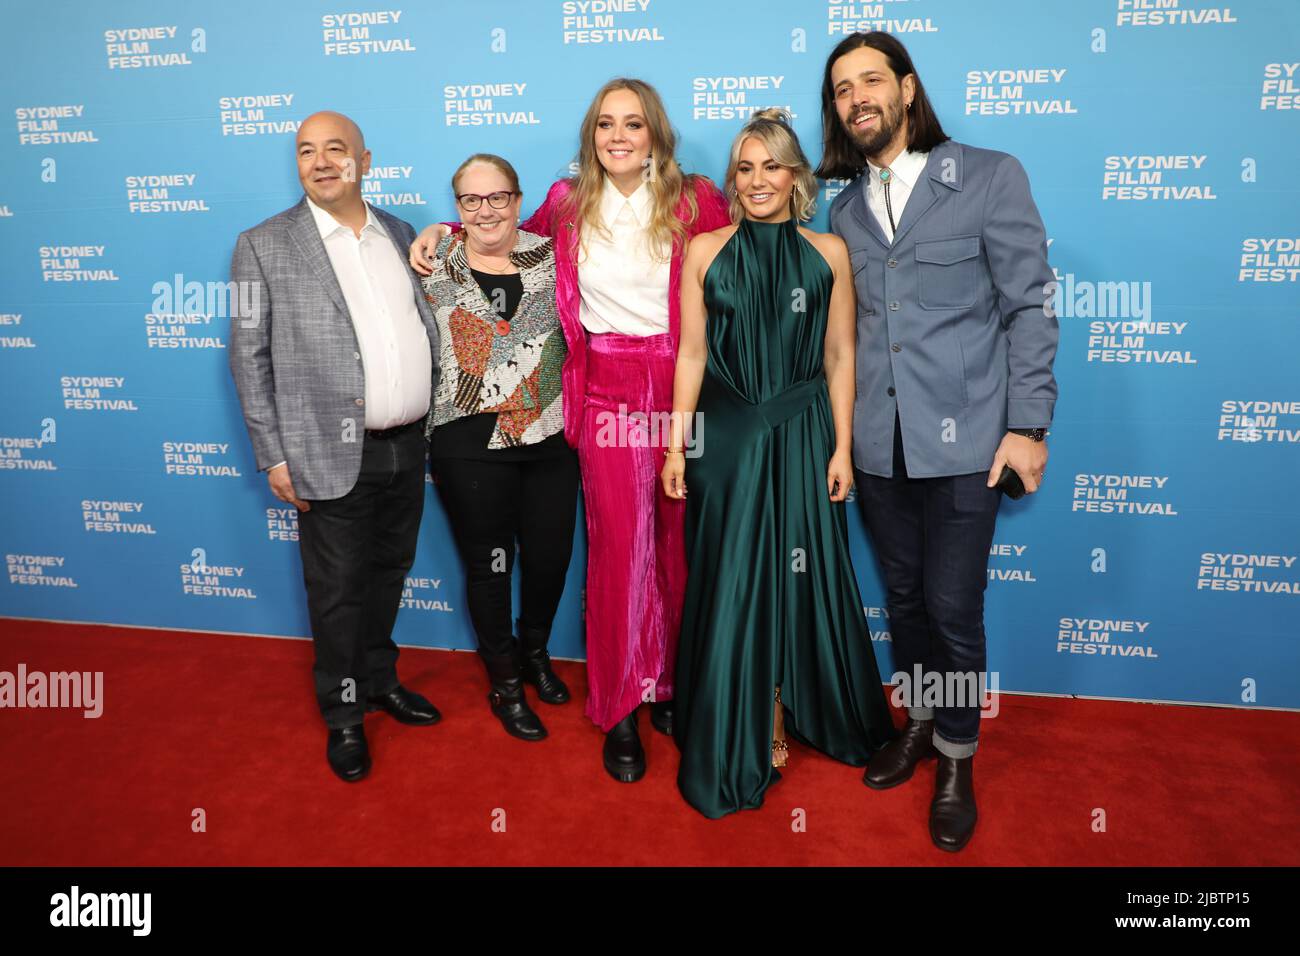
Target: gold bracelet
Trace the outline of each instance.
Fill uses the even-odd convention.
[[[684,454],[684,448],[669,448],[664,451],[665,458],[672,453]]]

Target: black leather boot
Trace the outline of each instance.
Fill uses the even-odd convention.
[[[347,727],[329,729],[327,741],[327,759],[332,770],[345,782],[356,782],[364,778],[371,768],[371,760],[362,723]]]
[[[901,734],[870,758],[863,780],[868,787],[881,790],[899,785],[911,778],[916,766],[920,761],[938,755],[933,745],[934,720],[914,720],[909,718]]]
[[[603,762],[608,773],[620,782],[634,783],[643,777],[646,769],[645,755],[639,736],[637,724],[637,710],[635,709],[607,733],[603,749]]]
[[[523,679],[537,688],[539,699],[548,704],[562,704],[570,701],[570,692],[566,685],[553,671],[547,647],[550,632],[549,628],[526,627],[522,621],[516,621],[522,659],[521,666]]]
[[[934,843],[941,849],[952,852],[960,851],[971,839],[977,820],[977,814],[973,784],[973,757],[953,758],[940,753],[936,777],[935,791],[930,812],[930,832]]]
[[[497,655],[481,654],[487,667],[490,679],[490,691],[488,698],[493,714],[500,719],[507,733],[520,739],[531,741],[543,740],[548,733],[539,719],[526,702],[518,659],[515,654]]]

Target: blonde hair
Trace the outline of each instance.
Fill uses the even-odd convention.
[[[597,91],[581,124],[578,163],[579,169],[569,194],[569,209],[582,236],[584,224],[608,234],[599,209],[606,176],[595,149],[594,139],[603,101],[608,93],[618,90],[628,90],[638,95],[650,137],[650,164],[646,183],[652,197],[651,214],[648,230],[649,247],[659,256],[686,236],[686,224],[675,214],[685,189],[688,205],[688,221],[692,222],[699,213],[692,186],[694,177],[684,175],[675,159],[676,138],[659,94],[650,84],[638,79],[621,77],[610,80]]]
[[[729,213],[734,223],[745,217],[735,186],[735,179],[741,148],[748,138],[756,138],[765,145],[772,160],[778,164],[791,170],[794,175],[794,187],[791,194],[791,213],[799,221],[809,221],[815,212],[817,189],[816,179],[791,124],[791,116],[786,109],[774,107],[756,111],[733,140],[729,163],[724,182],[724,192],[729,201]]]
[[[507,180],[510,184],[510,189],[516,193],[520,192],[518,175],[512,164],[499,155],[487,153],[477,153],[468,157],[456,170],[453,174],[451,182],[453,193],[458,189],[458,181],[467,168],[476,164],[483,164],[491,166],[498,170]]]

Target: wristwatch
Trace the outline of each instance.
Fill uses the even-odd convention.
[[[1036,442],[1042,442],[1048,434],[1047,430],[1043,428],[1009,428],[1008,432],[1026,437]]]

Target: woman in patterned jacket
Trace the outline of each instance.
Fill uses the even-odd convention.
[[[565,440],[561,373],[567,351],[556,303],[556,271],[551,239],[517,228],[522,195],[514,167],[497,155],[475,154],[454,173],[452,184],[463,229],[437,243],[433,271],[421,283],[441,331],[440,377],[428,420],[432,474],[466,570],[468,608],[490,681],[489,703],[509,734],[527,740],[541,740],[548,732],[525,701],[523,680],[535,684],[541,701],[555,705],[569,701],[569,690],[551,669],[547,646],[552,623],[565,583],[574,534],[579,476],[577,457]],[[512,629],[512,571],[517,539],[521,564],[521,599],[517,643]]]

